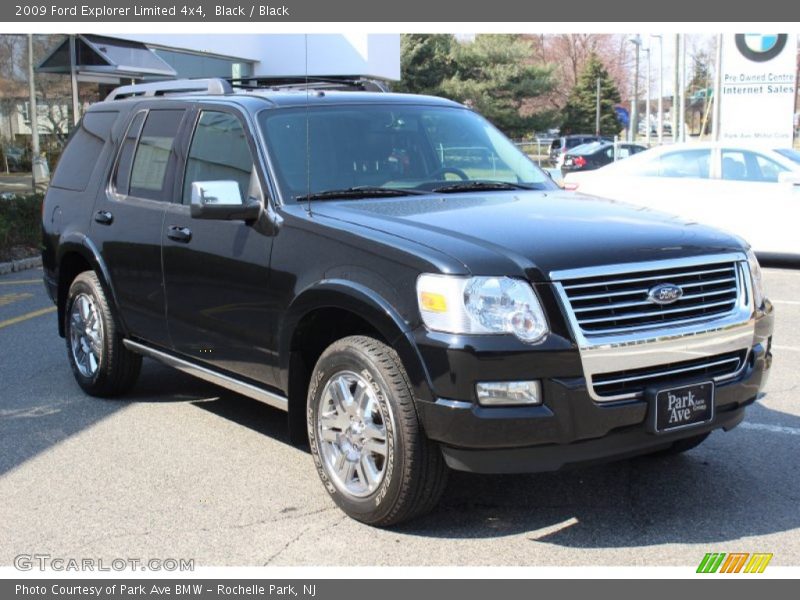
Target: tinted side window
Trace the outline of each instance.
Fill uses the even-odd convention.
[[[90,112],[85,115],[71,138],[52,180],[52,186],[79,192],[85,191],[103,148],[109,138],[112,127],[119,113],[115,111]]]
[[[642,164],[637,164],[638,170],[637,175],[682,178],[698,178],[705,179],[709,178],[710,156],[710,150],[706,149],[679,151],[668,153]]]
[[[722,178],[725,180],[759,182],[777,182],[779,173],[789,170],[763,155],[748,151],[732,150],[724,149],[722,153]]]
[[[184,110],[151,110],[148,114],[137,145],[130,176],[130,195],[142,198],[157,200],[165,200],[165,188],[167,169],[169,163],[175,136],[178,130]]]
[[[780,174],[789,170],[778,163],[760,154],[753,154],[754,162],[754,175],[758,177],[757,181],[766,182],[777,182]]]
[[[234,115],[215,111],[203,111],[197,124],[192,141],[187,162],[183,190],[183,204],[189,204],[191,200],[191,183],[198,181],[236,181],[239,186],[241,199],[246,199],[248,192],[253,169],[253,159],[243,126]]]
[[[129,191],[129,187],[131,168],[137,142],[142,125],[144,121],[145,112],[140,112],[135,115],[129,126],[122,143],[112,184],[115,191],[121,194],[127,195]]]

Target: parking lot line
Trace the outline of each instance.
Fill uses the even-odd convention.
[[[21,293],[15,293],[0,295],[0,306],[5,306],[19,301],[28,299],[33,297],[33,294],[25,292]]]
[[[779,345],[773,345],[774,350],[800,352],[800,347],[787,346]]]
[[[0,285],[18,285],[27,284],[42,283],[42,279],[32,279],[28,280],[20,280],[0,281]]]
[[[782,433],[792,435],[800,435],[800,428],[759,423],[755,423],[747,421],[743,421],[739,426],[747,429],[765,431],[776,433]]]
[[[796,305],[800,305],[800,301],[782,300],[771,300],[772,304]]]
[[[51,313],[56,311],[56,307],[50,307],[34,311],[0,322],[0,329],[34,318],[40,316]]]

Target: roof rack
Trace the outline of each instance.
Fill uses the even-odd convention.
[[[171,80],[129,85],[117,87],[107,96],[106,101],[111,101],[139,97],[154,97],[181,94],[192,94],[223,95],[233,93],[233,88],[228,81],[218,78],[209,78],[207,79],[193,79]]]
[[[356,76],[295,76],[291,77],[247,77],[227,80],[235,88],[245,90],[301,90],[305,89],[322,90],[353,91],[386,92],[390,91],[386,83],[378,80]]]
[[[106,101],[122,100],[139,97],[155,97],[192,94],[219,95],[231,94],[236,90],[248,91],[263,90],[325,90],[348,91],[390,92],[388,85],[383,81],[355,76],[298,76],[294,77],[250,77],[234,79],[224,79],[218,78],[167,80],[148,83],[141,83],[117,87],[107,96]]]

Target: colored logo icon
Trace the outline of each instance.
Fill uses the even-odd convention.
[[[735,34],[735,40],[737,48],[742,55],[749,60],[756,62],[764,62],[772,59],[779,55],[785,47],[787,40],[787,34]]]
[[[766,568],[773,557],[773,553],[707,553],[701,561],[695,572],[700,573],[763,573]]]

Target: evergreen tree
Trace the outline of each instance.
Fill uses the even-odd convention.
[[[442,95],[441,85],[444,80],[452,77],[455,72],[452,52],[453,46],[457,43],[453,35],[447,34],[404,34],[401,38],[401,80],[394,87],[397,91],[421,94]]]
[[[450,35],[415,35],[403,35],[401,45],[401,61],[402,81],[396,86],[398,90],[446,97],[473,107],[511,137],[523,137],[542,125],[544,116],[526,114],[522,107],[526,101],[550,90],[552,86],[551,68],[531,64],[533,50],[530,42],[517,35],[477,35],[474,40],[461,42]]]
[[[541,120],[537,115],[525,114],[522,110],[523,103],[550,90],[552,86],[552,68],[530,63],[533,53],[532,43],[518,35],[476,35],[472,43],[459,43],[452,48],[456,71],[453,76],[442,83],[443,95],[473,107],[509,136],[513,138],[522,138],[542,126]]]
[[[594,133],[596,124],[597,79],[600,79],[600,134],[609,136],[619,133],[621,126],[616,115],[614,108],[621,100],[619,92],[605,67],[596,54],[591,54],[570,94],[564,110],[564,118],[561,128],[562,134],[576,133]]]

